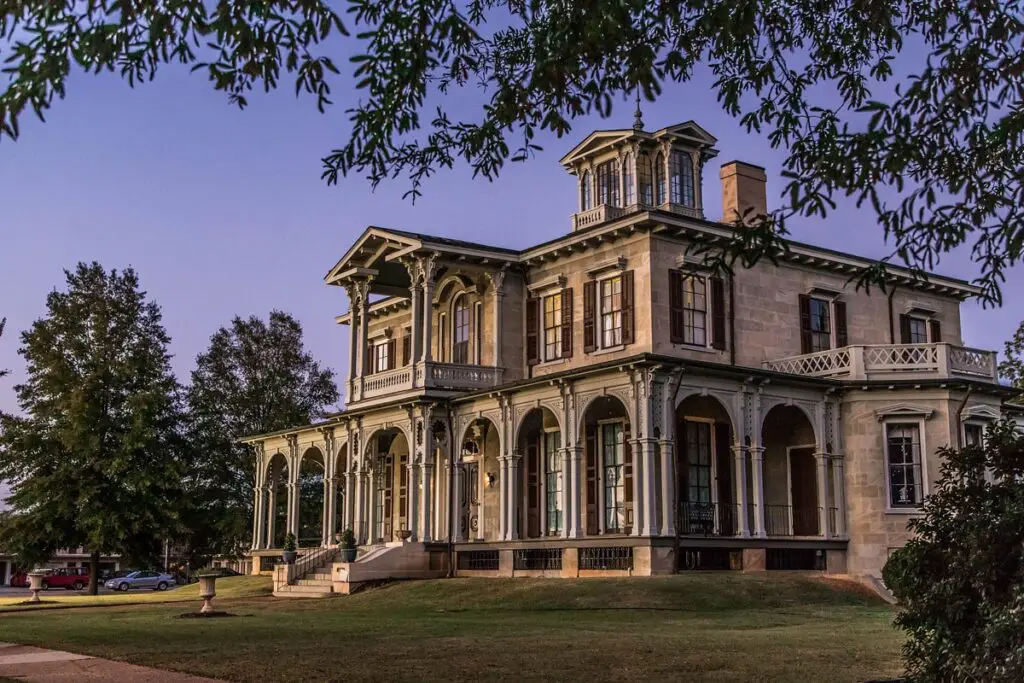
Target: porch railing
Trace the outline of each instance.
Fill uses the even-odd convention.
[[[765,531],[768,536],[820,536],[820,507],[797,507],[786,505],[765,505]]]
[[[724,536],[732,536],[736,534],[738,511],[736,505],[716,503],[700,503],[684,501],[680,503],[679,518],[680,534],[685,535]]]
[[[763,367],[769,370],[805,376],[855,380],[916,378],[933,378],[973,377],[995,382],[997,377],[995,352],[957,346],[945,343],[924,344],[855,345],[763,362]]]

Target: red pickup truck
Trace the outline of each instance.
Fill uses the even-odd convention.
[[[83,589],[89,584],[89,568],[60,568],[46,571],[46,575],[43,579],[42,584],[43,591],[52,588],[61,588],[78,591]],[[29,587],[29,582],[27,574],[23,573],[13,575],[9,584],[13,587]]]

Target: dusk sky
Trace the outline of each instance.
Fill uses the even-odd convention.
[[[320,181],[320,156],[344,142],[348,127],[343,105],[352,92],[338,89],[335,107],[321,116],[310,99],[296,100],[290,86],[269,95],[254,95],[247,111],[236,110],[199,75],[164,68],[156,81],[134,90],[114,75],[72,77],[66,100],[57,102],[44,123],[24,117],[21,140],[0,142],[0,317],[8,317],[8,331],[0,341],[0,367],[14,371],[0,382],[0,410],[17,410],[13,386],[24,378],[17,334],[44,313],[46,292],[65,285],[62,271],[80,261],[98,260],[107,268],[134,266],[150,296],[162,307],[178,374],[184,382],[212,333],[236,315],[266,315],[273,307],[292,313],[304,324],[307,345],[317,358],[343,376],[347,333],[332,320],[349,306],[341,289],[326,287],[321,279],[368,224],[391,227],[512,247],[524,247],[569,232],[576,185],[556,161],[593,128],[629,127],[632,120],[632,103],[619,103],[611,120],[579,119],[570,137],[540,139],[545,150],[530,162],[509,165],[497,181],[473,180],[465,166],[435,175],[416,204],[402,198],[408,181],[394,180],[372,192],[364,178],[350,177],[334,188]],[[720,218],[719,164],[737,158],[767,167],[770,206],[778,206],[784,150],[772,150],[765,138],[747,133],[717,105],[708,73],[690,83],[670,86],[658,102],[643,105],[648,130],[693,119],[719,138],[720,156],[708,165],[703,187],[708,218]],[[843,205],[826,220],[802,220],[793,224],[794,239],[868,256],[881,256],[888,252],[870,211]],[[963,305],[964,337],[967,345],[999,350],[1024,316],[1023,273],[1018,268],[1006,284],[1004,308],[985,311],[973,301]],[[977,274],[966,253],[944,259],[938,272],[970,280]],[[456,115],[476,115],[469,99],[449,104]]]

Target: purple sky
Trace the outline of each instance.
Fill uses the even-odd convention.
[[[289,311],[304,324],[307,344],[317,358],[343,375],[347,331],[332,319],[348,308],[342,290],[323,285],[321,278],[369,223],[521,248],[569,232],[575,185],[556,160],[594,128],[629,127],[632,105],[620,104],[611,120],[579,120],[571,137],[539,139],[546,150],[528,163],[510,165],[495,183],[472,179],[465,168],[438,173],[415,205],[401,197],[408,183],[394,180],[373,193],[363,178],[350,178],[333,188],[320,181],[320,157],[346,136],[343,92],[336,93],[337,106],[320,116],[310,100],[295,100],[289,87],[268,96],[255,95],[244,113],[233,108],[198,75],[165,69],[156,81],[133,91],[116,76],[75,76],[45,124],[25,117],[20,141],[0,143],[0,316],[8,317],[8,332],[0,341],[0,366],[14,371],[0,383],[0,410],[16,410],[13,385],[23,378],[23,363],[17,354],[18,332],[44,313],[45,293],[63,283],[62,270],[81,260],[99,260],[106,268],[135,266],[149,295],[160,304],[173,343],[174,367],[184,381],[211,334],[235,315],[266,315],[273,307]],[[764,138],[748,134],[717,106],[707,73],[686,85],[670,85],[657,103],[643,106],[648,130],[692,119],[719,138],[720,157],[709,164],[703,188],[709,219],[720,214],[719,164],[737,158],[765,166],[769,175],[769,203],[776,206],[782,185],[778,172],[785,152],[772,150]],[[795,222],[794,239],[869,256],[888,253],[869,210],[857,211],[847,203],[825,220]],[[968,345],[999,350],[1024,316],[1024,300],[1008,294],[1024,290],[1024,274],[1019,268],[1005,285],[1006,306],[985,312],[975,303],[964,304],[964,338]],[[938,272],[968,279],[976,273],[965,254],[944,259]],[[456,115],[473,113],[467,100],[449,102]]]

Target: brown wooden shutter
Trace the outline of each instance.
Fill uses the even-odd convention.
[[[930,331],[930,343],[938,343],[942,341],[941,334],[941,326],[940,321],[933,319],[929,321]]]
[[[396,350],[397,342],[393,338],[387,341],[387,369],[390,370],[397,367],[397,357]]]
[[[583,324],[584,352],[588,353],[596,350],[596,281],[589,280],[584,283],[583,294]]]
[[[907,344],[911,343],[911,337],[910,316],[902,313],[899,317],[901,344]]]
[[[712,345],[714,349],[723,350],[726,348],[726,314],[724,281],[718,277],[714,277],[710,278],[711,290],[712,336]]]
[[[670,318],[670,342],[675,343],[685,343],[683,303],[683,273],[677,270],[669,269],[669,296]]]
[[[539,324],[538,316],[539,310],[539,299],[535,298],[528,298],[526,302],[526,345],[527,361],[528,365],[534,365],[539,363],[539,332],[538,328]]]
[[[635,338],[634,331],[634,303],[633,270],[622,272],[622,343],[625,345],[633,343]]]
[[[561,295],[562,319],[561,330],[562,338],[561,357],[568,358],[572,356],[573,344],[573,288],[565,288]]]
[[[836,335],[836,346],[841,348],[848,345],[847,307],[844,301],[838,300],[834,302],[834,311]]]
[[[412,336],[411,331],[407,331],[406,335],[403,337],[402,358],[402,365],[404,366],[409,364],[411,360],[411,350]]]
[[[801,353],[810,353],[813,346],[812,339],[812,330],[811,321],[810,302],[811,296],[804,294],[800,294],[798,299],[799,303],[800,329],[801,349]]]

